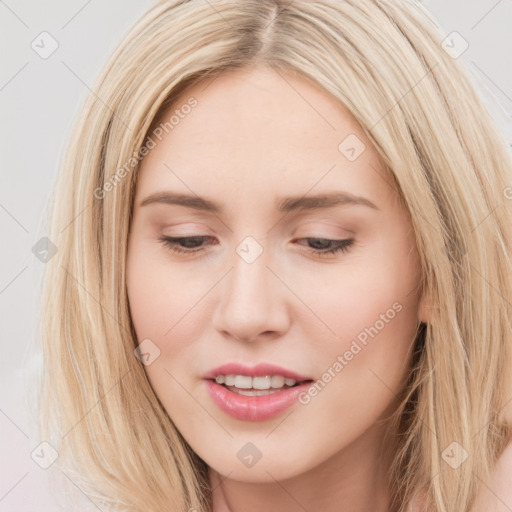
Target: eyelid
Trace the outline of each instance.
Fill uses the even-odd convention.
[[[187,234],[189,232],[186,230],[193,230],[197,229],[203,234],[207,233],[212,234],[211,229],[205,224],[198,223],[194,222],[177,222],[175,223],[165,223],[160,226],[161,231],[173,229],[185,229]],[[174,233],[170,236],[176,236]]]
[[[348,236],[354,236],[357,232],[342,226],[347,223],[340,220],[334,220],[331,218],[321,218],[310,219],[295,226],[291,233],[294,237],[299,230],[307,230],[308,234],[317,230],[334,229],[337,231],[327,236],[345,236],[344,233]],[[325,237],[325,234],[321,235]]]
[[[320,240],[324,242],[329,242],[335,244],[330,248],[315,249],[313,248],[307,248],[298,244],[301,248],[301,253],[320,258],[334,258],[340,253],[347,253],[351,251],[356,241],[354,238],[346,238],[342,239],[336,238],[311,236],[307,237],[301,237],[297,238],[298,241],[307,240]],[[196,235],[171,237],[163,235],[158,238],[159,242],[166,246],[171,253],[180,254],[188,256],[204,252],[206,246],[202,244],[196,248],[184,248],[179,246],[179,240],[198,239],[201,241],[210,239],[215,237],[207,235]]]

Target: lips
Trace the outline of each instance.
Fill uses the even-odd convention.
[[[277,392],[263,396],[244,396],[231,391],[225,387],[211,380],[205,380],[207,390],[214,404],[222,411],[233,418],[244,421],[250,421],[254,422],[267,420],[276,417],[281,414],[286,410],[299,402],[299,396],[306,392],[311,383],[310,381],[303,382],[293,387],[287,388]]]
[[[313,380],[312,378],[273,364],[263,363],[251,367],[235,363],[230,363],[218,367],[206,373],[203,377],[206,383],[207,390],[213,402],[225,413],[234,418],[245,421],[263,421],[277,416],[296,403],[300,394],[306,391]],[[268,394],[252,396],[240,394],[215,381],[217,375],[243,375],[253,377],[260,377],[278,375],[298,382],[293,386],[273,389]]]

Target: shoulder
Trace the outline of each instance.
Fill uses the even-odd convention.
[[[503,451],[496,464],[491,481],[488,485],[483,484],[480,493],[472,510],[475,512],[510,512],[512,509],[512,442],[510,442]]]

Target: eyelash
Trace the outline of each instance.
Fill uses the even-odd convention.
[[[207,239],[212,237],[206,236],[173,237],[162,236],[158,238],[164,246],[174,253],[189,254],[200,252],[204,250],[203,247],[196,249],[184,249],[177,246],[178,241],[200,240],[199,241]],[[337,243],[338,245],[330,249],[318,250],[315,249],[308,251],[314,255],[321,256],[335,254],[339,252],[349,252],[354,242],[354,239],[340,240],[336,240],[313,237],[307,237],[302,240],[319,240],[327,242]]]

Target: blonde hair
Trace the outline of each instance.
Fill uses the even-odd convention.
[[[511,395],[512,353],[512,219],[511,200],[512,164],[504,141],[462,63],[442,49],[443,34],[420,5],[408,0],[232,0],[166,0],[155,3],[124,38],[104,68],[74,128],[54,192],[49,238],[59,249],[46,266],[39,331],[45,363],[41,395],[40,435],[58,448],[60,468],[92,499],[101,499],[115,510],[146,511],[211,511],[211,497],[206,464],[192,451],[159,402],[134,351],[138,343],[131,321],[125,285],[125,258],[140,151],[164,112],[193,83],[229,70],[260,64],[310,80],[345,105],[361,125],[391,173],[412,222],[422,267],[422,291],[429,300],[429,320],[418,331],[415,361],[395,419],[397,451],[392,471],[393,492],[402,511],[417,493],[424,493],[430,511],[468,511],[482,482],[487,480],[512,431],[512,423],[504,408]],[[455,469],[444,460],[443,451],[456,441],[467,453],[467,459]]]

